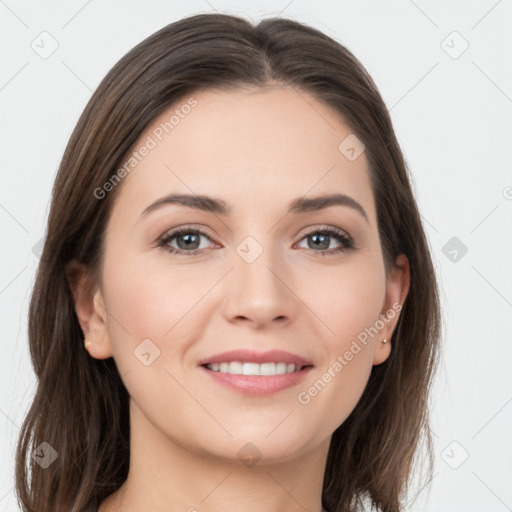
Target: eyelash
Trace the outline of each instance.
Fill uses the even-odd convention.
[[[325,226],[311,230],[303,235],[300,241],[309,236],[315,234],[330,235],[343,244],[341,247],[329,250],[321,250],[317,251],[312,249],[307,249],[315,253],[319,253],[323,256],[333,256],[339,253],[344,253],[349,251],[355,249],[355,244],[352,237],[335,228]],[[189,251],[180,250],[167,245],[170,241],[184,234],[188,234],[192,233],[210,238],[207,234],[202,231],[188,227],[180,228],[165,234],[158,240],[158,246],[171,254],[193,256],[201,254],[206,249],[197,249]]]

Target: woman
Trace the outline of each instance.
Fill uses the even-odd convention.
[[[386,108],[372,79],[349,50],[317,30],[287,19],[266,19],[256,25],[236,16],[203,13],[170,24],[137,45],[114,66],[92,96],[71,137],[54,184],[47,234],[29,310],[29,343],[39,386],[19,437],[16,473],[17,494],[23,510],[126,512],[145,510],[356,511],[368,504],[382,511],[401,511],[420,441],[426,440],[431,473],[432,453],[427,396],[439,357],[440,317],[437,285],[428,246],[404,161]]]

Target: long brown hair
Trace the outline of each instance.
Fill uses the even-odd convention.
[[[119,169],[132,146],[152,120],[172,104],[200,89],[280,84],[309,93],[335,110],[364,144],[375,202],[384,260],[388,276],[398,254],[405,253],[410,263],[410,289],[391,340],[393,349],[385,363],[373,367],[368,383],[356,407],[333,435],[327,461],[322,494],[323,506],[330,512],[353,512],[367,500],[378,510],[392,512],[403,510],[403,499],[408,488],[421,440],[426,441],[430,476],[432,472],[433,454],[428,405],[429,392],[439,359],[441,320],[437,283],[429,249],[404,160],[385,105],[370,75],[347,48],[315,29],[285,18],[267,18],[255,25],[244,18],[223,14],[198,14],[171,23],[138,44],[111,69],[91,97],[67,145],[53,187],[46,237],[30,302],[28,332],[31,358],[37,378],[37,389],[19,436],[16,454],[16,494],[24,512],[77,512],[88,503],[97,505],[122,485],[128,475],[130,434],[128,395],[113,359],[92,359],[83,347],[83,334],[78,321],[66,269],[71,259],[84,263],[98,276],[103,254],[105,229],[119,185],[100,200],[94,191],[105,184]],[[32,454],[52,454],[49,445],[58,457],[46,468]]]

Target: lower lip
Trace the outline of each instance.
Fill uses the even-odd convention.
[[[275,393],[298,384],[303,380],[312,368],[311,366],[307,367],[302,370],[291,373],[268,376],[255,376],[235,374],[223,373],[210,370],[202,365],[200,368],[208,374],[212,379],[221,384],[244,394],[261,396]]]

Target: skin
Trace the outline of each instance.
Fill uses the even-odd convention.
[[[124,485],[100,505],[100,512],[153,510],[232,512],[242,507],[246,512],[321,511],[321,487],[331,435],[355,407],[367,383],[372,367],[386,361],[391,349],[389,341],[398,320],[398,312],[353,358],[308,404],[301,404],[296,395],[312,386],[362,332],[397,304],[403,304],[409,288],[409,269],[405,254],[397,258],[397,267],[386,281],[374,203],[365,154],[350,162],[337,147],[351,132],[334,111],[304,92],[275,87],[265,89],[207,90],[192,94],[199,104],[122,180],[108,224],[100,283],[89,282],[86,269],[74,262],[81,276],[72,286],[78,318],[90,345],[91,358],[113,357],[130,395],[131,453],[129,476]],[[197,366],[200,359],[235,348],[282,349],[311,360],[315,367],[300,384],[267,396],[249,396],[217,384]],[[145,207],[169,193],[204,194],[223,199],[233,210],[227,217],[171,203],[140,217]],[[287,215],[288,204],[296,198],[330,194],[334,191],[351,196],[363,206],[369,221],[353,208],[337,205],[313,212]],[[185,225],[205,232],[201,239],[202,254],[195,256],[171,254],[156,241],[172,228]],[[356,249],[334,253],[343,243],[330,237],[331,255],[322,255],[305,233],[306,228],[337,227],[354,238]],[[147,367],[133,355],[137,346],[148,337],[160,349],[160,355]],[[249,265],[235,250],[247,236],[253,236],[264,252]],[[250,441],[262,457],[254,466],[246,466],[236,453]],[[169,119],[176,104],[154,121],[139,139],[138,148],[161,122]],[[183,249],[176,238],[167,245]]]

